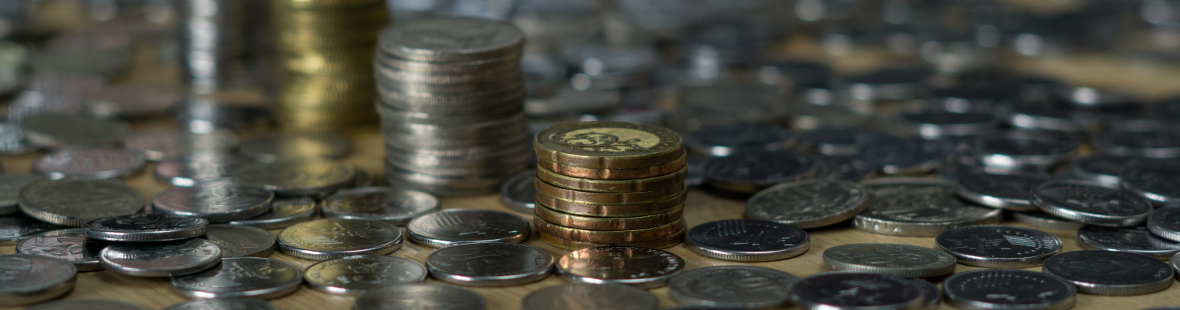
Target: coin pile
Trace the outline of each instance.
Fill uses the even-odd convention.
[[[388,21],[384,2],[379,0],[322,1],[276,0],[271,3],[285,77],[280,90],[278,104],[274,111],[276,119],[284,126],[291,129],[320,131],[341,129],[371,122],[374,118],[370,105],[376,96],[370,61],[373,56],[377,33]]]
[[[665,248],[679,244],[685,232],[682,210],[685,199],[685,179],[687,172],[683,139],[677,133],[662,127],[636,123],[614,122],[586,122],[561,124],[543,130],[535,137],[534,148],[538,158],[538,166],[535,184],[537,191],[534,221],[543,241],[562,248],[573,249],[602,245],[626,245]]]
[[[523,112],[524,86],[520,66],[524,36],[516,26],[490,20],[470,19],[434,19],[384,28],[379,37],[379,49],[373,65],[380,95],[377,107],[386,141],[386,179],[393,185],[444,195],[467,195],[493,192],[504,179],[529,165],[527,124]]]

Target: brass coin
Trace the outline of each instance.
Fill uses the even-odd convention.
[[[649,228],[630,230],[591,230],[570,228],[546,221],[538,217],[534,217],[534,222],[538,231],[553,236],[576,241],[607,244],[614,243],[626,243],[655,240],[664,238],[674,232],[685,229],[685,224],[683,219],[679,219],[671,223]]]
[[[558,124],[543,130],[537,134],[534,143],[538,159],[573,167],[607,169],[631,169],[662,165],[678,160],[683,156],[684,145],[682,137],[674,131],[661,127],[647,124],[607,121]],[[563,172],[552,168],[556,172]]]
[[[599,204],[586,204],[561,200],[554,197],[539,193],[536,199],[536,203],[564,213],[586,216],[603,217],[633,217],[667,212],[672,209],[683,204],[686,199],[686,192],[682,193],[672,198],[666,200],[642,204],[617,205]]]
[[[542,206],[534,208],[534,215],[548,222],[571,228],[591,230],[630,230],[650,228],[668,224],[683,218],[683,205],[676,206],[668,212],[634,217],[593,217],[568,214]]]
[[[684,183],[679,183],[663,188],[651,191],[622,193],[603,193],[589,192],[560,188],[544,182],[539,179],[535,178],[534,185],[538,192],[563,200],[574,202],[590,204],[626,204],[647,203],[664,200],[676,195],[685,190]]]
[[[545,169],[538,169],[537,177],[543,181],[557,187],[590,192],[600,192],[617,193],[650,191],[667,187],[679,183],[683,183],[687,175],[687,166],[670,174],[649,178],[625,180],[595,180],[565,176]]]
[[[562,175],[580,178],[607,180],[638,179],[650,178],[673,173],[685,167],[686,159],[682,151],[680,157],[670,162],[642,168],[632,169],[613,169],[586,168],[575,166],[563,165],[558,163],[538,158],[538,168],[549,170]]]
[[[660,239],[626,243],[614,243],[604,244],[563,239],[559,237],[541,232],[539,234],[540,239],[545,242],[556,247],[567,250],[575,250],[592,247],[608,245],[637,246],[662,249],[672,247],[679,244],[683,241],[686,229],[682,229]]]

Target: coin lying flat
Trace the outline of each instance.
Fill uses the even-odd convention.
[[[932,277],[954,273],[956,260],[954,256],[943,251],[918,246],[898,244],[872,243],[839,245],[826,249],[823,254],[823,263],[832,269],[883,274],[901,277]]]
[[[225,298],[221,299],[207,299],[187,301],[170,306],[163,310],[207,310],[211,309],[232,310],[282,310],[279,306],[263,300],[248,298]]]
[[[1143,223],[1152,209],[1150,204],[1146,200],[1131,192],[1112,185],[1090,181],[1051,181],[1038,186],[1033,193],[1033,203],[1044,212],[1067,219],[1095,225],[1114,226],[1133,226]]]
[[[394,226],[383,222],[366,220],[330,219],[321,219],[302,223],[285,228],[278,236],[279,249],[286,254],[310,260],[324,260],[354,255],[369,254],[388,254],[401,248],[403,239],[401,231]]]
[[[808,178],[814,175],[817,162],[814,158],[797,153],[782,151],[775,152],[764,151],[746,152],[710,160],[704,165],[706,184],[716,188],[735,193],[752,194],[774,185]]]
[[[42,232],[69,228],[62,226],[54,225],[29,217],[23,214],[17,213],[18,214],[0,215],[0,246],[16,245],[21,240]]]
[[[335,134],[323,134],[304,133],[300,134],[281,134],[269,135],[246,140],[241,143],[240,153],[244,156],[262,162],[272,162],[289,159],[310,158],[336,159],[343,157],[349,153],[352,147],[347,137]]]
[[[24,254],[12,254],[10,255],[0,255],[0,266],[5,266],[6,281],[0,281],[0,306],[19,306],[33,304],[60,297],[70,292],[75,286],[77,270],[70,262],[38,255]]]
[[[152,170],[153,177],[157,180],[176,186],[189,187],[201,182],[221,180],[230,178],[231,168],[240,163],[237,158],[231,155],[215,153],[202,153],[163,160],[155,164]]]
[[[361,187],[337,192],[324,199],[322,210],[323,214],[328,217],[350,219],[362,219],[382,221],[395,225],[403,226],[407,224],[415,217],[438,210],[441,206],[440,200],[436,197],[425,192],[387,187]]]
[[[1038,266],[1047,258],[1061,252],[1063,246],[1060,239],[1050,234],[1036,230],[1002,225],[975,225],[954,228],[939,234],[935,239],[939,247],[957,257],[959,263],[967,265],[991,268],[1024,268]]]
[[[71,299],[65,300],[55,301],[37,305],[25,309],[42,310],[71,310],[80,309],[103,310],[147,310],[137,305],[121,301],[92,299]]]
[[[684,155],[684,140],[674,131],[658,126],[636,123],[614,122],[592,122],[568,123],[553,126],[539,132],[534,140],[534,146],[539,160],[586,168],[609,169],[630,169],[661,165],[674,161]],[[560,173],[561,171],[549,169]]]
[[[815,179],[792,182],[778,185],[762,190],[746,201],[745,214],[750,218],[776,222],[806,229],[831,225],[851,218],[863,211],[869,194],[863,186],[853,182]]]
[[[450,283],[471,286],[504,286],[519,285],[539,281],[549,276],[553,270],[554,258],[549,253],[534,246],[514,243],[491,242],[487,243],[461,244],[439,249],[426,258],[426,266],[433,278]]]
[[[904,138],[891,137],[882,139],[873,140],[862,146],[860,153],[855,157],[880,168],[881,172],[888,175],[915,175],[929,172],[942,165],[955,149],[955,144],[942,140],[927,140],[916,137]]]
[[[293,160],[270,163],[256,163],[243,165],[235,168],[232,173],[236,181],[243,185],[274,192],[279,195],[309,195],[327,193],[346,186],[354,181],[355,177],[354,167],[330,161],[310,159],[306,160]]]
[[[222,250],[222,257],[228,258],[237,257],[267,257],[276,251],[276,237],[269,232],[260,228],[245,226],[240,226],[219,224],[217,225],[209,225],[205,239],[217,245]]]
[[[315,217],[318,212],[318,203],[309,197],[292,198],[276,199],[272,201],[271,209],[261,215],[245,219],[230,221],[225,224],[234,225],[251,226],[266,229],[275,229],[284,228],[299,223],[308,221]]]
[[[56,181],[43,181],[30,184],[20,192],[20,208],[28,215],[43,221],[59,225],[78,227],[92,220],[100,218],[137,213],[145,207],[143,196],[136,190],[118,181],[104,180],[60,180]]]
[[[1156,236],[1176,242],[1180,242],[1180,207],[1170,206],[1156,209],[1149,215],[1145,226]]]
[[[231,131],[224,129],[216,129],[209,132],[197,133],[175,130],[160,130],[144,131],[133,134],[123,144],[129,149],[141,152],[146,160],[159,161],[186,155],[197,152],[227,152],[236,148],[239,144],[238,137]]]
[[[275,194],[265,190],[235,185],[225,182],[202,182],[190,187],[174,187],[159,193],[152,200],[153,212],[192,217],[203,217],[214,223],[221,223],[249,218],[263,214],[270,210]]]
[[[39,255],[68,261],[76,267],[78,272],[94,271],[103,269],[99,258],[100,252],[107,244],[87,238],[83,235],[82,229],[74,228],[44,232],[23,240],[17,245],[15,250],[17,254],[26,254]]]
[[[482,19],[451,18],[447,19],[429,19],[398,27],[385,28],[380,34],[382,38],[380,49],[395,57],[425,62],[449,62],[486,59],[502,55],[519,53],[524,40],[524,35],[521,30],[509,24]],[[485,39],[477,40],[470,40],[471,37],[480,37]],[[480,31],[473,32],[473,28]]]
[[[1042,229],[1065,230],[1075,231],[1086,224],[1065,219],[1037,210],[1038,211],[1020,212],[1012,212],[1013,218],[1018,222],[1034,227]]]
[[[1132,161],[1140,158],[1138,157],[1104,155],[1094,155],[1075,160],[1070,171],[1074,175],[1083,179],[1111,184],[1119,184],[1119,177],[1120,171]]]
[[[707,257],[730,261],[754,262],[782,260],[804,254],[810,247],[810,239],[808,234],[800,228],[784,224],[759,220],[724,220],[705,223],[693,227],[687,231],[685,241],[687,247],[693,252]]]
[[[530,214],[534,212],[535,206],[536,190],[533,183],[538,171],[533,169],[518,172],[503,182],[500,188],[501,200],[501,204],[512,210],[523,213]]]
[[[748,266],[720,266],[695,269],[680,274],[670,280],[668,285],[670,298],[682,304],[710,306],[722,308],[770,309],[780,309],[790,305],[790,296],[787,288],[799,278],[788,273],[767,268]]]
[[[972,148],[979,160],[987,166],[1011,169],[1020,169],[1024,167],[1049,167],[1065,161],[1074,156],[1077,151],[1077,145],[1072,140],[1038,136],[994,136],[976,140]]]
[[[16,213],[20,212],[18,205],[20,191],[27,185],[37,181],[46,179],[40,176],[26,175],[0,175],[0,215]]]
[[[1079,243],[1085,247],[1104,250],[1139,254],[1161,259],[1165,259],[1180,252],[1180,243],[1174,242],[1160,238],[1151,233],[1144,227],[1129,227],[1121,228],[1086,225],[1077,231]]]
[[[406,284],[367,292],[356,299],[352,309],[357,310],[377,310],[395,308],[411,308],[415,307],[431,309],[474,310],[480,310],[485,309],[486,301],[482,296],[475,292],[465,288],[455,286],[435,284]]]
[[[558,258],[556,265],[558,273],[569,280],[573,281],[597,284],[604,283],[626,284],[641,288],[652,288],[666,285],[668,280],[685,270],[684,261],[680,257],[667,251],[651,248],[631,246],[601,246],[572,251]]]
[[[530,230],[528,221],[517,215],[500,211],[473,209],[449,209],[423,215],[412,220],[407,226],[408,238],[417,243],[432,247],[440,248],[468,242],[521,242],[528,238]]]
[[[418,283],[424,281],[428,273],[427,269],[421,264],[408,259],[382,255],[355,255],[328,260],[311,265],[304,274],[304,282],[313,289],[330,294],[347,295],[358,295],[392,286]]]
[[[793,146],[796,140],[795,134],[788,129],[774,125],[757,123],[736,124],[712,127],[704,127],[694,131],[686,137],[686,147],[695,153],[711,156],[722,157],[749,150],[766,150],[770,151],[783,150]]]
[[[653,310],[657,309],[659,301],[654,295],[642,289],[625,285],[605,283],[601,284],[575,283],[566,283],[538,289],[524,296],[521,307],[522,310],[581,310],[604,309],[631,310]]]
[[[1103,295],[1133,295],[1148,294],[1164,290],[1172,286],[1175,272],[1168,264],[1154,258],[1142,255],[1101,250],[1085,250],[1062,253],[1045,260],[1043,269],[1045,273],[1061,277],[1073,283],[1081,293]]]
[[[1169,161],[1151,160],[1138,160],[1130,163],[1123,168],[1118,175],[1118,184],[1127,189],[1138,194],[1154,203],[1169,203],[1180,202],[1180,185],[1176,184],[1180,180],[1177,176],[1180,172],[1180,165]]]
[[[184,275],[203,271],[217,265],[222,260],[222,252],[214,243],[201,239],[189,239],[180,241],[141,243],[115,243],[108,246],[100,252],[101,263],[106,269],[126,275],[144,277],[162,277]]]
[[[137,152],[110,148],[81,148],[60,150],[46,154],[36,159],[32,164],[32,171],[37,174],[42,175],[50,179],[72,178],[77,179],[109,179],[129,175],[139,170],[144,165],[144,157]]]
[[[1062,310],[1071,308],[1075,304],[1076,287],[1071,283],[1055,275],[1016,269],[982,269],[969,271],[953,275],[943,281],[943,289],[946,300],[950,305],[963,309],[1039,309]],[[994,298],[1001,295],[1004,298]]]
[[[21,128],[25,133],[26,139],[32,144],[49,147],[58,147],[70,145],[113,145],[124,140],[130,134],[130,127],[125,123],[109,120],[102,120],[82,115],[51,113],[46,113],[27,117],[21,120]]]
[[[222,259],[221,264],[203,272],[183,276],[173,277],[171,281],[172,287],[180,294],[191,298],[220,299],[236,297],[250,297],[264,299],[276,298],[297,291],[302,283],[302,273],[298,267],[285,262],[267,258],[244,257]]]
[[[965,172],[959,174],[956,179],[957,183],[956,189],[960,197],[981,205],[1016,211],[1029,211],[1036,210],[1031,201],[1031,192],[1039,185],[1049,181],[1049,179],[1036,175],[1008,174],[995,174],[975,172]]]
[[[917,308],[921,310],[934,310],[938,309],[942,299],[942,291],[932,283],[928,281],[918,278],[897,278],[902,281],[918,287],[922,294],[922,307]]]
[[[917,113],[904,113],[899,116],[899,127],[907,134],[918,135],[928,139],[938,139],[943,138],[977,136],[995,132],[997,119],[994,113],[974,112],[961,113],[938,111],[929,111]]]
[[[208,228],[208,222],[205,218],[179,216],[164,214],[131,214],[97,219],[87,222],[83,227],[86,237],[100,240],[126,242],[148,242],[180,240],[198,237],[205,234]]]
[[[865,211],[855,216],[854,226],[858,229],[872,233],[903,236],[934,236],[950,228],[969,225],[997,223],[1000,219],[1001,210],[968,204],[958,198],[953,186],[949,183],[932,179],[920,178],[882,178],[862,182],[870,195]]]
[[[1095,137],[1093,142],[1096,148],[1103,153],[1124,156],[1135,156],[1155,158],[1173,158],[1180,157],[1180,134],[1165,132],[1131,131],[1116,131],[1112,130]]]
[[[788,290],[792,294],[793,302],[800,306],[811,309],[913,309],[922,304],[922,293],[919,288],[892,276],[872,273],[842,272],[831,272],[818,274],[806,277],[791,284]]]

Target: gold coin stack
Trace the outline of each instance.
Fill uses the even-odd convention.
[[[317,1],[295,0],[271,0],[281,65],[284,70],[283,81],[273,115],[284,128],[299,130],[329,131],[373,123],[378,119],[371,106],[377,96],[373,74],[372,61],[379,31],[389,22],[384,0],[333,0]]]
[[[665,248],[681,243],[686,229],[683,217],[683,207],[686,195],[684,182],[687,172],[683,139],[676,132],[654,125],[620,122],[584,122],[561,124],[545,129],[536,135],[533,146],[539,161],[535,183],[537,191],[534,221],[542,240],[559,248],[574,249],[604,245],[626,245]]]

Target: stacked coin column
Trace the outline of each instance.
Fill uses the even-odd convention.
[[[520,65],[524,36],[515,26],[495,21],[475,19],[434,19],[386,28],[380,35],[379,51],[374,62],[380,99],[376,104],[386,142],[386,177],[389,184],[441,195],[467,195],[491,193],[508,177],[529,166],[527,125],[523,110],[524,85]]]
[[[290,0],[272,0],[272,9],[279,50],[281,54],[280,61],[284,74],[277,105],[274,111],[275,117],[283,127],[293,130],[312,131],[332,131],[367,124],[375,120],[371,106],[376,97],[371,64],[378,32],[388,21],[384,2],[380,0],[318,1]]]
[[[243,85],[248,82],[249,73],[250,39],[249,33],[253,25],[250,21],[247,11],[248,1],[222,0],[186,0],[178,2],[183,16],[178,27],[181,59],[184,81],[190,85],[194,93],[208,93],[220,89]]]
[[[679,244],[684,235],[683,206],[686,197],[684,181],[687,173],[683,140],[677,133],[662,127],[636,123],[614,122],[586,122],[561,124],[543,130],[534,138],[534,148],[539,160],[535,185],[537,192],[534,222],[542,240],[557,247],[573,249],[604,245],[626,245],[665,248]]]

